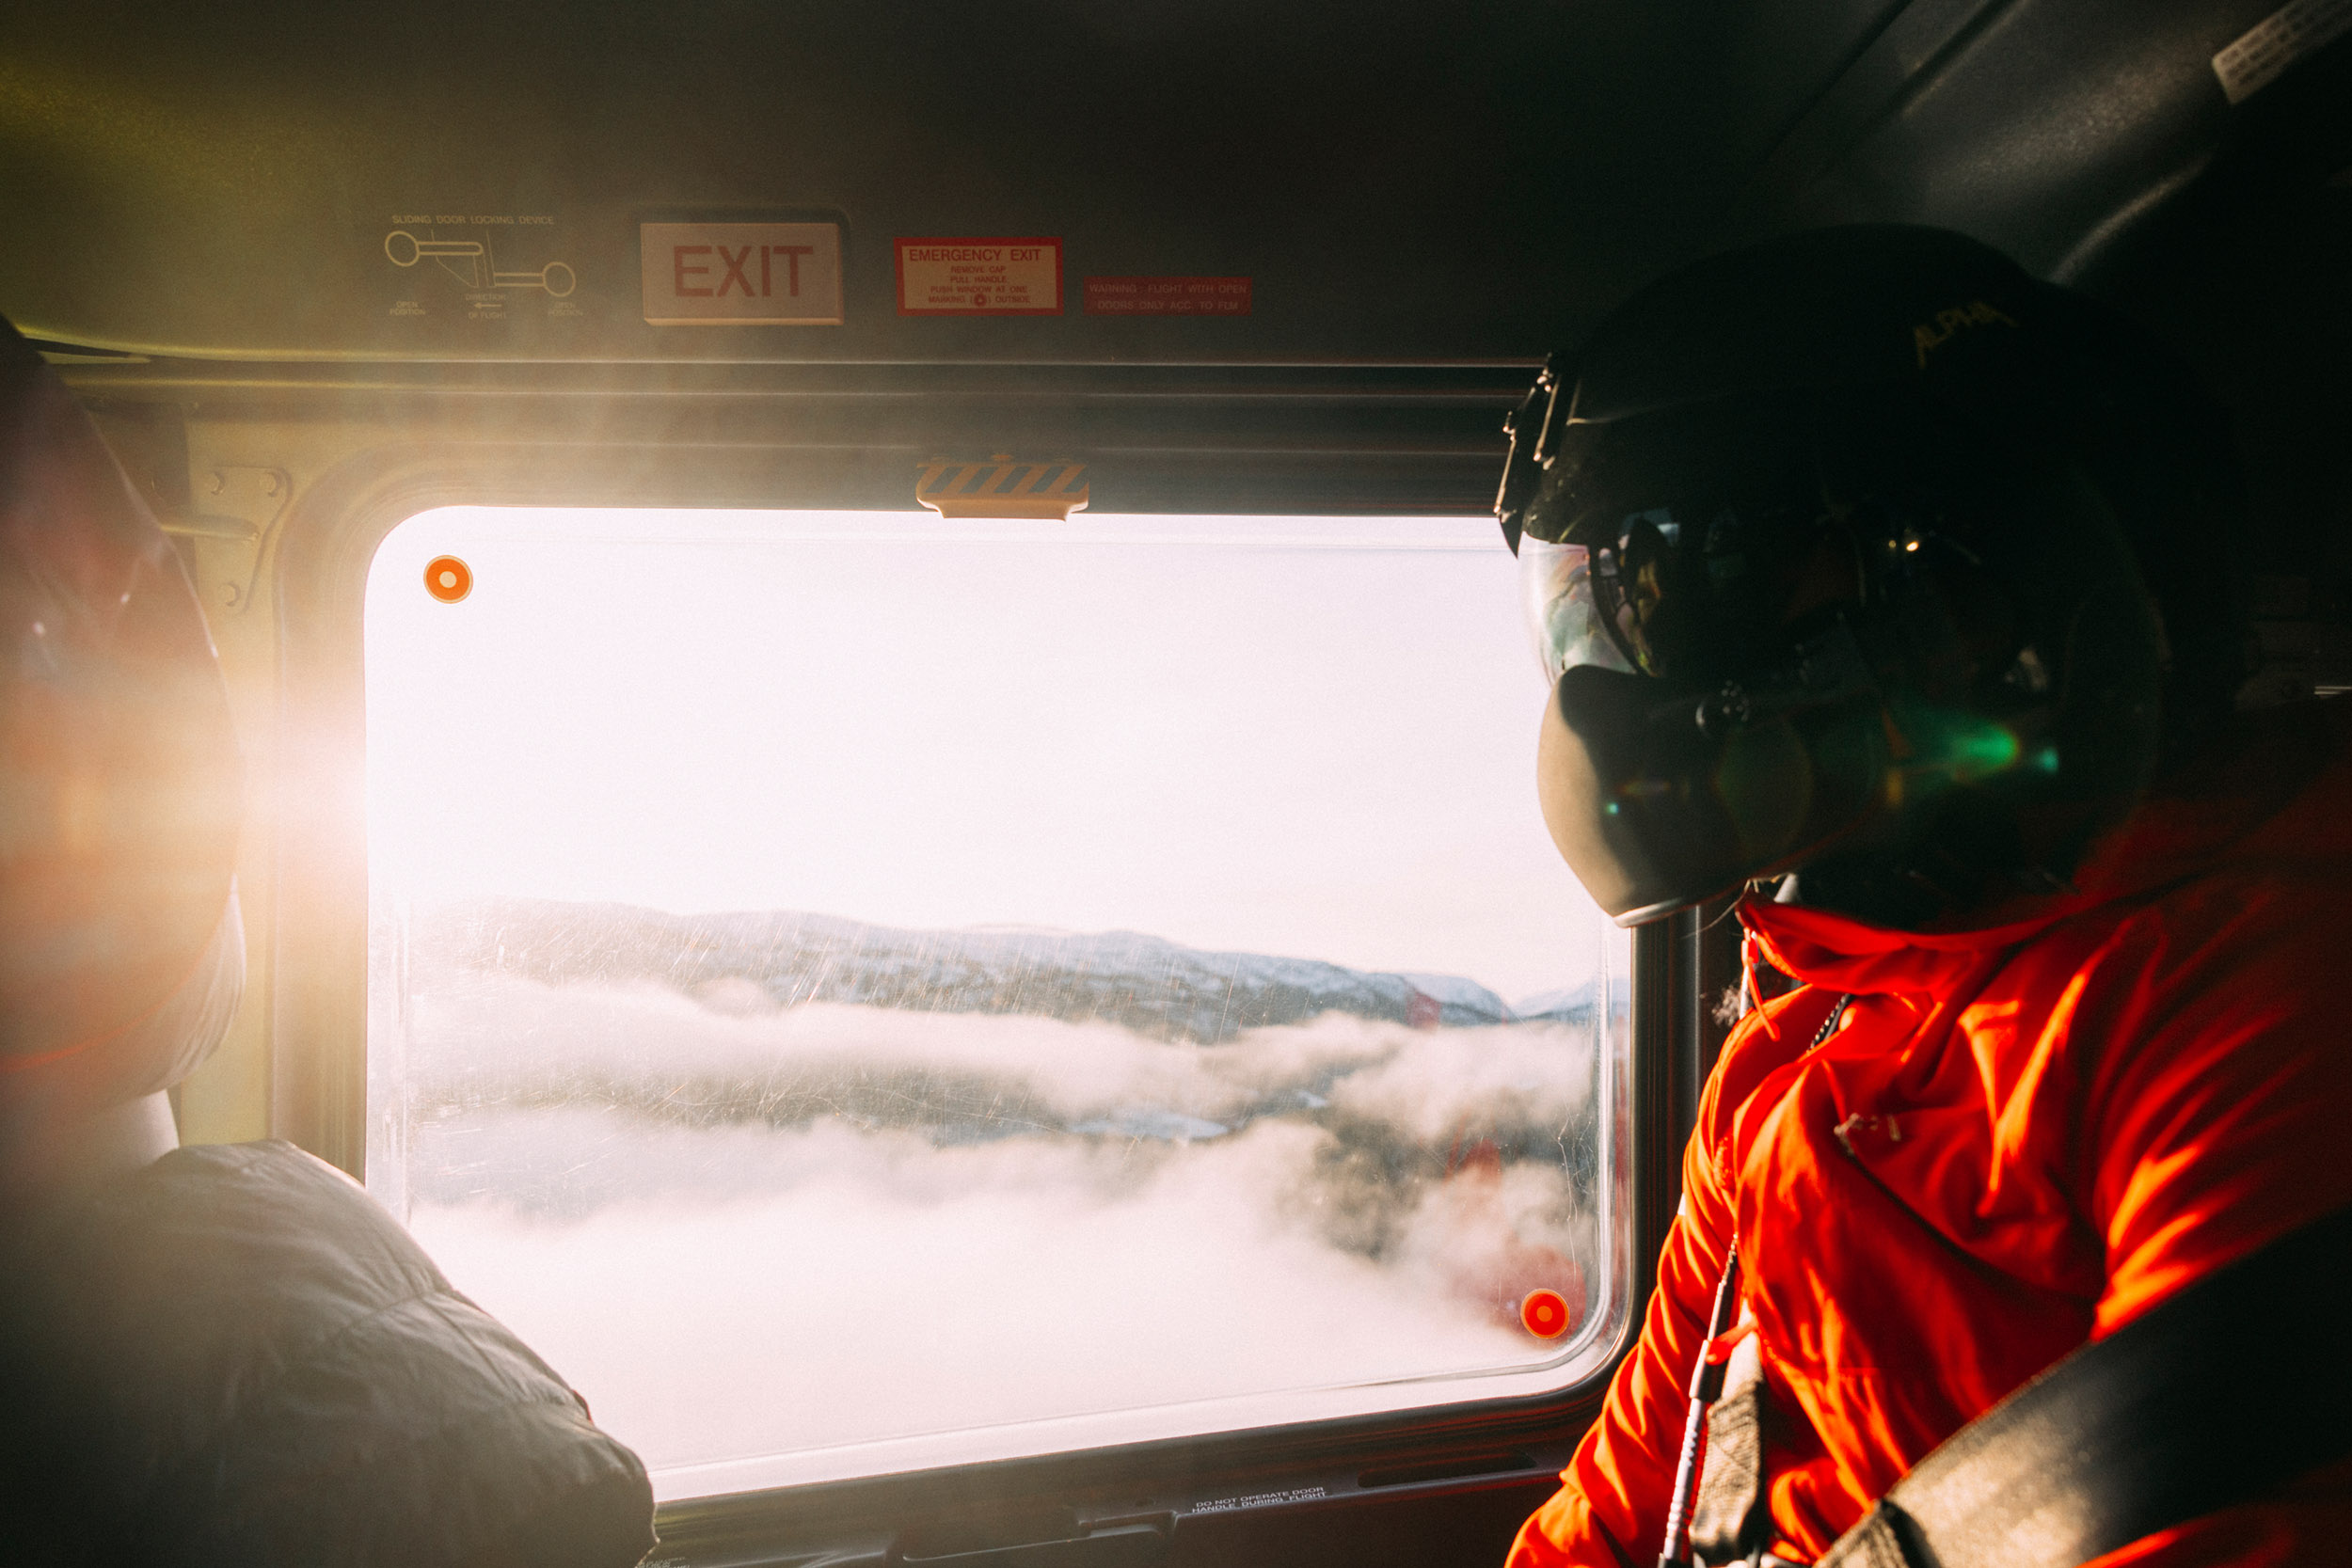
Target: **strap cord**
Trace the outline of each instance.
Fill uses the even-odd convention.
[[[1690,1568],[1690,1531],[1692,1499],[1700,1459],[1704,1450],[1708,1412],[1723,1393],[1724,1363],[1711,1355],[1715,1345],[1729,1329],[1731,1313],[1738,1298],[1739,1272],[1738,1241],[1736,1233],[1726,1250],[1724,1269],[1715,1291],[1707,1334],[1699,1346],[1688,1386],[1689,1402],[1658,1568]],[[1842,1022],[1853,996],[1839,994],[1807,1050],[1807,1053],[1826,1043]]]
[[[1704,1448],[1707,1412],[1721,1393],[1724,1365],[1709,1354],[1715,1343],[1728,1330],[1731,1308],[1737,1297],[1739,1266],[1736,1236],[1725,1253],[1724,1268],[1716,1289],[1706,1338],[1699,1347],[1689,1386],[1689,1404],[1659,1568],[1689,1568],[1691,1506],[1699,1459]]]

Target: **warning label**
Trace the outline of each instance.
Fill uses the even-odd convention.
[[[2231,104],[2240,103],[2271,83],[2299,60],[2352,30],[2352,0],[2292,0],[2214,56],[2211,63]]]
[[[1089,315],[1250,315],[1252,279],[1248,277],[1089,277],[1085,280],[1084,311]]]
[[[1190,1512],[1196,1514],[1219,1513],[1264,1507],[1320,1500],[1330,1495],[1325,1485],[1312,1485],[1274,1492],[1209,1500],[1196,1503]]]
[[[900,315],[981,315],[1057,314],[1061,312],[1061,241],[1057,238],[899,238],[895,243]]]

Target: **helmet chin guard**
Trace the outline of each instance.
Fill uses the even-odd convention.
[[[1854,662],[1835,645],[1815,650],[1810,688],[1781,693],[1760,709],[1750,699],[1719,691],[1666,689],[1645,677],[1590,667],[1565,670],[1546,711],[1537,752],[1539,798],[1553,842],[1597,902],[1622,925],[1638,925],[1804,859],[1872,816],[1893,778],[1879,694]]]

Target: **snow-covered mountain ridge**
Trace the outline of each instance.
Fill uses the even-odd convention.
[[[1152,1038],[1216,1045],[1256,1027],[1298,1022],[1327,1012],[1428,1026],[1476,1026],[1538,1019],[1581,1022],[1591,1017],[1590,988],[1548,992],[1517,1010],[1482,984],[1458,976],[1361,971],[1318,960],[1191,948],[1153,936],[1123,931],[1082,934],[1029,929],[915,930],[793,911],[675,915],[631,906],[480,897],[418,911],[407,933],[408,962],[420,973],[463,970],[514,974],[552,984],[658,982],[724,1008],[782,1008],[811,1002],[845,1003],[928,1012],[1016,1014],[1115,1023]]]

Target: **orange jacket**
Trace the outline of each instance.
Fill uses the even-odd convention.
[[[1553,1497],[1519,1532],[1510,1568],[1644,1568],[1656,1561],[1686,1408],[1685,1386],[1728,1241],[1739,1236],[1744,1308],[1753,1316],[1777,1425],[1767,1430],[1767,1493],[1780,1556],[1813,1560],[1935,1445],[2062,1354],[2127,1322],[2187,1283],[2352,1200],[2352,1041],[2332,990],[2352,942],[2352,700],[2276,714],[2223,758],[2178,778],[2094,849],[2070,895],[2005,906],[1980,929],[1926,935],[1889,931],[1813,909],[1750,903],[1740,915],[1773,965],[1804,984],[1736,1028],[1706,1092],[1684,1163],[1685,1202],[1664,1246],[1643,1333]],[[2110,1553],[2101,1568],[2340,1562],[2352,1553],[2352,1468]],[[1841,1027],[1818,1050],[1807,1050],[1841,992],[1854,996]]]

